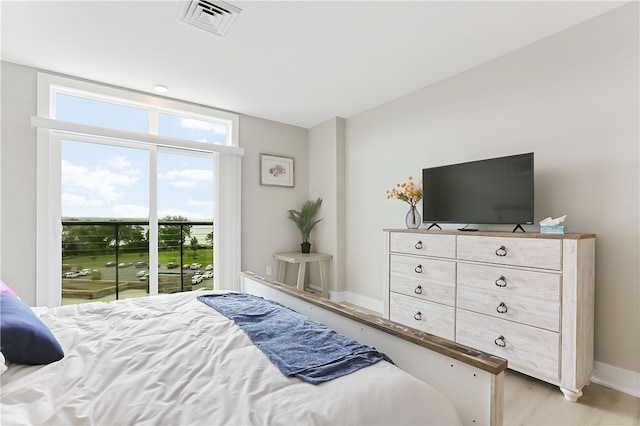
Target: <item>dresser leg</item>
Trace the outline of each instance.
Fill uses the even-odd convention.
[[[560,388],[560,389],[564,395],[565,399],[566,399],[572,402],[575,402],[583,395],[582,390],[578,390],[577,392],[573,390],[561,387]]]

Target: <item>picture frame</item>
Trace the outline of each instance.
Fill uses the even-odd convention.
[[[260,166],[261,170],[260,175],[260,181],[261,185],[271,186],[294,187],[294,158],[290,157],[268,154],[260,154]]]

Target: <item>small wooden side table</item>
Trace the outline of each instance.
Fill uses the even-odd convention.
[[[319,266],[321,286],[322,286],[323,297],[328,298],[329,294],[328,267],[333,255],[321,253],[309,253],[292,252],[288,253],[275,253],[273,257],[279,261],[278,278],[278,282],[284,282],[287,263],[292,264],[298,264],[297,287],[300,290],[304,290],[304,283],[306,271],[306,264],[310,262],[318,262]]]

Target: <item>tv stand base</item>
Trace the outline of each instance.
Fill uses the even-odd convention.
[[[522,232],[526,232],[522,226],[520,225],[522,224],[517,224],[514,228],[512,232],[515,233],[519,228]]]

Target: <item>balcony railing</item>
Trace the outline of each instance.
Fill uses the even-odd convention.
[[[149,291],[149,222],[132,220],[64,220],[62,239],[62,292],[63,304],[80,303],[101,300],[115,300],[123,298],[145,296]],[[164,221],[158,221],[158,293],[171,293],[203,288],[213,289],[213,223],[205,221]]]

